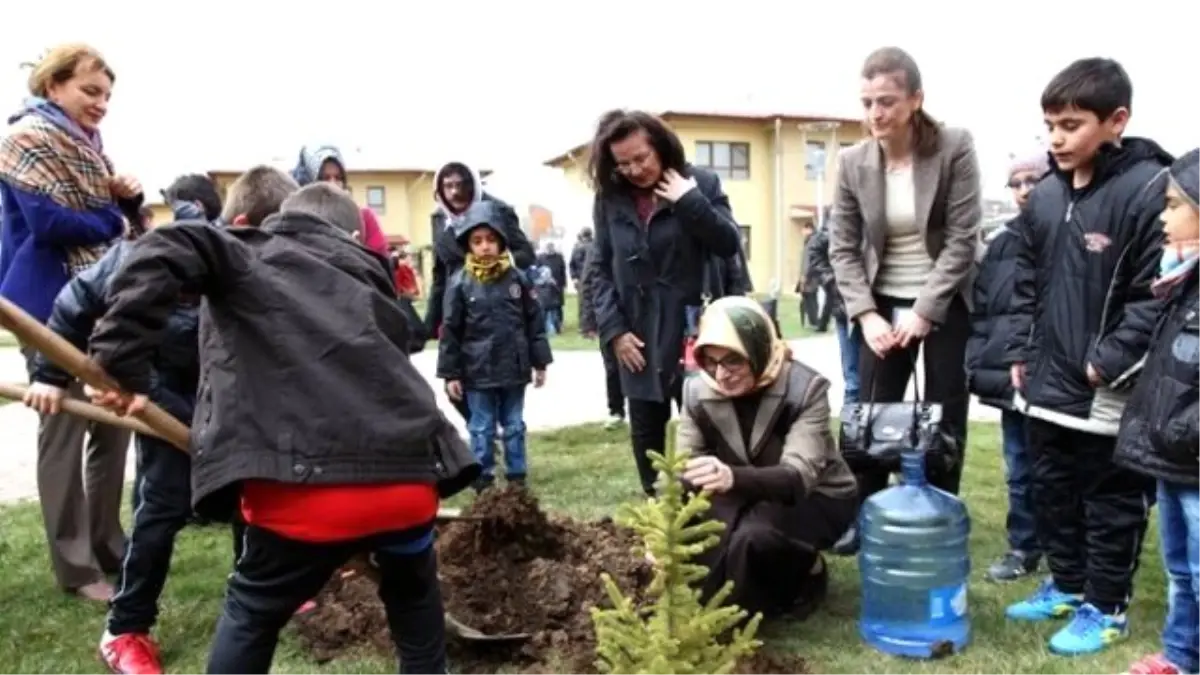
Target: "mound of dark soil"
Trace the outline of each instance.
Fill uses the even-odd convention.
[[[450,656],[455,672],[491,672],[516,668],[528,672],[595,672],[595,638],[589,609],[593,606],[609,606],[599,575],[608,572],[625,593],[639,598],[652,577],[650,566],[633,552],[637,536],[607,520],[589,523],[545,516],[531,492],[518,488],[486,490],[463,514],[465,519],[439,527],[437,548],[445,609],[461,623],[487,634],[528,633],[533,637],[517,647],[450,639]],[[328,661],[348,651],[368,646],[390,656],[394,653],[383,609],[372,581],[362,575],[332,580],[317,599],[318,608],[293,620],[303,643],[318,662]],[[804,673],[802,660],[763,652],[745,661],[739,673]]]

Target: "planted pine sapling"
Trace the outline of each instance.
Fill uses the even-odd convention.
[[[762,644],[754,638],[762,616],[756,615],[742,626],[748,613],[736,606],[723,606],[733,588],[731,581],[704,604],[697,584],[709,573],[707,567],[692,561],[700,554],[718,544],[724,523],[703,519],[711,504],[705,491],[687,496],[680,479],[690,453],[677,450],[673,437],[668,440],[665,454],[650,452],[654,466],[660,473],[659,498],[636,504],[624,504],[618,512],[615,521],[639,534],[644,542],[639,554],[647,554],[653,565],[653,578],[646,595],[650,602],[644,607],[636,607],[607,574],[601,575],[612,609],[591,608],[596,633],[598,666],[602,673],[731,673],[740,659],[750,655]]]

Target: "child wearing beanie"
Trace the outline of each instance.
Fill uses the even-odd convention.
[[[1200,246],[1200,150],[1192,150],[1170,166],[1165,208],[1161,216],[1165,238],[1159,276],[1152,288],[1166,303],[1146,360],[1145,369],[1133,393],[1120,427],[1115,462],[1156,480],[1161,549],[1168,579],[1168,609],[1162,632],[1163,653],[1145,657],[1130,668],[1130,673],[1155,674],[1197,673],[1200,669],[1200,573],[1200,463],[1197,459],[1200,437],[1197,430],[1200,383],[1200,317],[1197,310],[1200,299],[1197,265]]]
[[[971,318],[971,336],[967,342],[966,363],[969,390],[984,404],[1001,410],[1003,450],[1009,505],[1006,523],[1009,550],[988,568],[987,577],[996,582],[1013,581],[1037,572],[1042,555],[1036,532],[1031,482],[1032,460],[1026,448],[1026,417],[1014,404],[1015,395],[1005,357],[1007,335],[1013,323],[1008,300],[1012,295],[1016,278],[1016,236],[1011,222],[992,231],[985,242],[986,248],[973,291],[974,300]],[[1024,209],[1035,185],[1049,172],[1048,154],[1044,149],[1014,158],[1010,165],[1007,185],[1017,206]]]

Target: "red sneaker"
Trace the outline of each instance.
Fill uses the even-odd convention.
[[[1127,672],[1133,675],[1181,675],[1181,670],[1166,659],[1163,654],[1155,654],[1144,657],[1132,665]]]
[[[158,644],[146,633],[131,633],[114,636],[105,633],[101,640],[99,651],[101,659],[113,673],[124,675],[162,675],[164,671],[161,664]]]

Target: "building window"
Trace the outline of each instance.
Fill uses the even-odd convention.
[[[695,146],[694,165],[709,168],[725,179],[745,180],[750,178],[749,162],[750,148],[750,143],[698,141]]]
[[[738,225],[740,236],[742,251],[747,261],[749,261],[751,256],[751,227],[748,225]]]
[[[824,141],[807,141],[805,151],[805,162],[806,176],[808,180],[814,180],[824,177],[826,166],[826,147]]]
[[[366,198],[367,206],[378,215],[383,215],[386,211],[386,189],[382,186],[368,186],[366,189]]]

